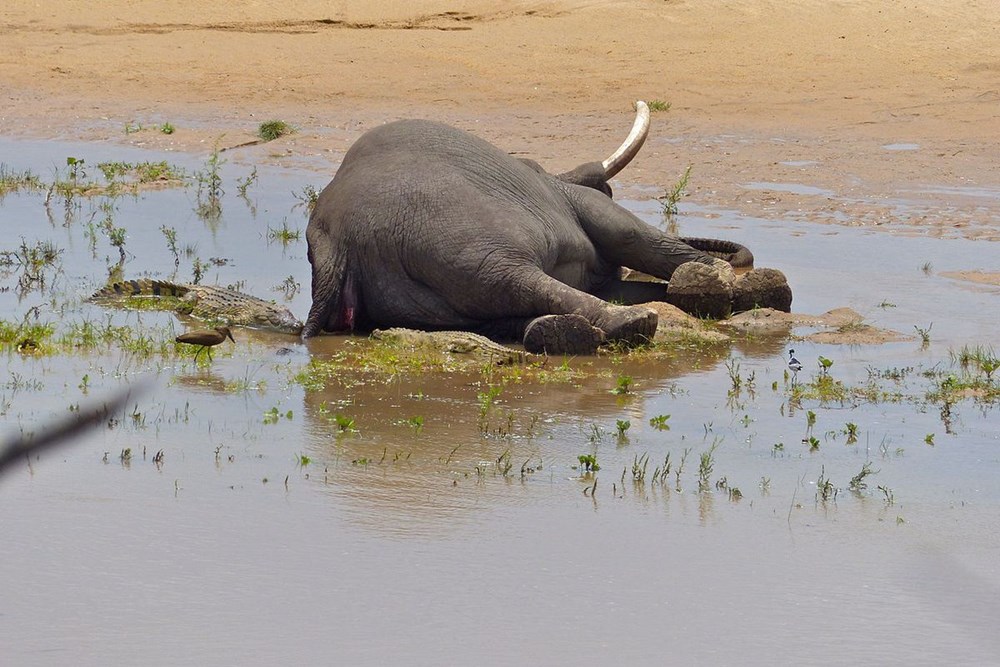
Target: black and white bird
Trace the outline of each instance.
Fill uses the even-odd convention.
[[[789,354],[788,367],[793,373],[795,376],[804,366],[795,358],[794,353],[794,349],[789,349]]]

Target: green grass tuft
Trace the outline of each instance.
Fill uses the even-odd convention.
[[[272,141],[286,135],[294,133],[297,130],[292,126],[284,121],[280,120],[271,120],[261,123],[258,129],[258,137],[267,142]]]

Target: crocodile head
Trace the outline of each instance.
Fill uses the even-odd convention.
[[[275,304],[267,304],[268,307],[255,310],[252,315],[252,321],[247,323],[247,326],[263,328],[296,335],[300,334],[304,324],[294,316],[286,307]]]

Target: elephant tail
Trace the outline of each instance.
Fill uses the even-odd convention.
[[[681,241],[697,250],[726,261],[735,268],[752,268],[754,264],[754,259],[750,250],[744,246],[735,242],[719,239],[714,239],[690,237],[681,237]]]
[[[317,257],[318,253],[309,253],[312,264],[312,306],[302,331],[302,338],[312,337],[327,331],[352,331],[356,321],[358,305],[358,290],[354,278],[348,270],[348,261],[346,249],[337,244],[331,256],[323,258]]]

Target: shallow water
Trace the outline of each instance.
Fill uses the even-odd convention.
[[[311,341],[244,330],[217,351],[211,367],[197,367],[187,355],[132,354],[113,344],[44,358],[8,353],[2,408],[5,431],[16,434],[144,377],[155,385],[108,426],[1,478],[0,647],[9,664],[204,664],[448,662],[561,664],[591,659],[637,664],[720,661],[762,664],[837,661],[984,663],[1000,655],[999,611],[1000,425],[995,407],[964,400],[953,406],[947,431],[938,405],[922,399],[927,381],[913,370],[899,386],[909,399],[875,404],[791,404],[784,362],[790,345],[814,377],[820,354],[835,361],[829,372],[849,385],[863,384],[871,369],[942,368],[961,345],[1000,347],[995,327],[1000,288],[945,278],[940,273],[976,269],[1000,272],[994,244],[869,229],[765,221],[690,207],[679,218],[680,234],[732,238],[753,248],[759,265],[781,268],[795,291],[794,311],[814,313],[848,305],[874,325],[908,334],[902,343],[850,346],[763,337],[651,359],[604,357],[569,361],[587,377],[568,381],[507,383],[485,414],[481,397],[492,380],[475,370],[365,380],[308,391],[290,379],[308,362],[349,348],[343,337]],[[195,215],[195,187],[151,191],[115,201],[114,223],[127,229],[125,274],[191,279],[193,259],[223,258],[202,279],[283,301],[275,287],[288,276],[304,288],[286,302],[301,317],[309,307],[303,211],[293,193],[326,180],[309,169],[261,167],[245,201],[236,192],[258,151],[223,155],[223,216],[211,225]],[[1,274],[0,311],[7,322],[36,317],[64,329],[80,322],[124,324],[162,339],[187,326],[168,313],[111,311],[81,301],[104,282],[119,253],[99,231],[92,252],[86,226],[104,217],[99,198],[82,200],[69,219],[57,204],[47,216],[42,193],[7,195],[0,203],[6,250],[48,239],[64,251],[45,288],[18,295],[16,271]],[[0,161],[50,179],[69,154],[87,160],[167,160],[193,171],[204,169],[204,158],[93,145],[0,141]],[[181,245],[194,246],[175,269],[162,226],[175,227]],[[653,224],[661,224],[656,201],[624,203]],[[858,494],[848,490],[849,480],[869,461],[876,472]],[[602,467],[594,479],[576,469],[581,454],[594,454]],[[713,465],[707,490],[698,490],[698,465],[707,452]],[[304,234],[286,245],[268,237],[284,224]],[[839,489],[834,500],[816,499],[821,474]],[[650,480],[669,452],[672,470],[665,483]],[[621,376],[633,377],[634,389],[624,397],[611,393]],[[632,465],[648,454],[647,477],[633,482]],[[846,444],[846,423],[858,426],[858,442]],[[930,328],[931,344],[922,346],[914,327]],[[352,417],[355,430],[340,430],[334,416]],[[649,425],[657,415],[669,415],[667,431]],[[730,394],[735,362],[742,389]],[[815,452],[802,440],[811,434],[821,442]]]

